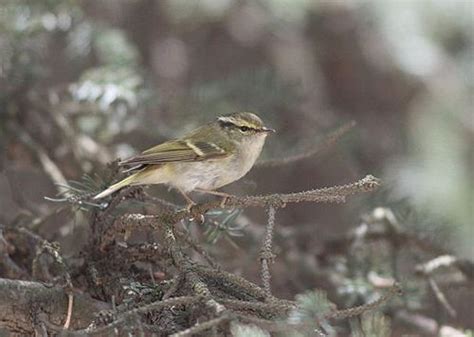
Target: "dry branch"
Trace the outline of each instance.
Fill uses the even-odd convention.
[[[203,300],[203,298],[198,296],[185,296],[181,297],[176,297],[161,301],[159,301],[126,311],[117,315],[116,319],[109,324],[97,327],[90,327],[85,329],[67,332],[63,331],[63,336],[101,336],[114,331],[114,329],[123,325],[132,318],[138,315],[165,308],[168,308],[179,305],[189,305],[197,303]]]
[[[346,309],[336,310],[329,313],[326,318],[331,319],[344,319],[361,315],[366,312],[372,310],[377,309],[383,304],[388,302],[392,298],[397,295],[401,295],[402,291],[401,287],[396,282],[392,287],[387,290],[385,294],[381,295],[378,299],[372,302],[359,306]]]
[[[267,298],[271,298],[271,276],[269,266],[269,264],[273,262],[274,257],[272,251],[273,234],[275,222],[275,217],[276,211],[274,206],[270,206],[268,210],[268,218],[265,235],[260,254],[261,272],[262,285],[266,294]]]
[[[187,305],[201,302],[210,310],[206,315],[207,319],[185,329],[179,326],[177,336],[184,336],[211,328],[215,330],[221,324],[235,318],[237,313],[252,314],[256,317],[267,319],[282,317],[291,309],[295,307],[295,303],[273,297],[270,292],[269,271],[264,279],[264,289],[241,277],[222,270],[210,261],[211,266],[206,266],[195,263],[184,253],[182,244],[188,245],[202,254],[206,252],[187,238],[174,227],[182,219],[196,218],[213,208],[258,207],[265,207],[269,209],[269,218],[267,232],[262,250],[262,261],[270,262],[271,247],[276,209],[289,203],[308,202],[343,202],[347,196],[357,193],[371,191],[379,187],[379,181],[370,175],[356,182],[345,185],[311,190],[297,193],[239,197],[231,196],[223,200],[216,200],[194,206],[189,210],[177,210],[170,206],[158,215],[128,214],[117,218],[113,217],[113,211],[124,199],[136,196],[136,189],[125,190],[117,194],[105,211],[96,213],[93,218],[94,243],[85,256],[91,266],[113,256],[109,264],[119,258],[128,264],[134,261],[150,261],[168,256],[168,263],[177,270],[175,290],[184,289],[191,290],[190,296],[174,297],[172,292],[150,304],[139,304],[132,310],[122,309],[114,313],[112,321],[105,325],[84,327],[94,321],[90,314],[99,310],[90,310],[88,315],[84,315],[81,306],[84,300],[82,295],[68,292],[63,288],[46,288],[59,293],[48,296],[48,301],[57,306],[56,314],[52,315],[52,309],[46,317],[41,311],[40,327],[35,327],[30,318],[25,316],[23,323],[26,327],[24,331],[37,329],[60,332],[64,335],[78,336],[89,335],[104,335],[133,321],[139,322],[133,327],[142,329],[148,325],[142,323],[139,315],[181,304]],[[131,246],[126,249],[120,249],[119,245],[112,244],[120,233],[126,233],[148,225],[151,229],[159,228],[165,239],[158,245],[145,244]],[[51,255],[61,270],[70,292],[72,286],[67,267],[56,247],[25,228],[8,229],[19,235],[26,236],[38,250],[37,260],[40,254],[46,253]],[[24,297],[33,303],[43,303],[32,295]],[[95,282],[97,290],[107,285],[102,282]],[[6,327],[13,332],[11,319]],[[69,326],[69,330],[62,329]]]
[[[289,203],[311,202],[322,203],[338,203],[345,202],[345,197],[363,192],[370,192],[376,190],[380,185],[380,180],[370,175],[368,175],[362,179],[353,183],[339,186],[329,187],[300,192],[285,194],[273,194],[258,196],[246,196],[242,197],[236,196],[231,196],[227,197],[223,200],[216,200],[205,203],[195,205],[190,210],[184,209],[173,212],[167,212],[157,215],[128,214],[118,219],[117,224],[128,223],[132,223],[135,227],[156,226],[160,223],[174,224],[182,220],[192,218],[198,218],[209,210],[219,208],[236,208],[259,207],[267,207],[272,206],[276,208],[283,207]]]
[[[19,333],[25,335],[33,335],[35,327],[33,318],[41,316],[46,318],[48,322],[62,326],[66,320],[68,304],[68,295],[64,288],[48,285],[42,283],[26,281],[4,279],[0,278],[0,327],[12,332]],[[75,293],[74,296],[73,313],[70,324],[70,328],[83,328],[90,324],[94,318],[95,314],[102,310],[109,308],[109,304],[92,299],[87,294]]]
[[[33,155],[37,157],[37,159],[43,167],[44,171],[56,185],[58,189],[60,193],[64,190],[61,186],[67,185],[67,182],[62,172],[52,159],[49,156],[47,150],[28,133],[24,128],[19,125],[15,123],[10,123],[10,127],[14,133],[20,137],[18,139],[30,149]]]

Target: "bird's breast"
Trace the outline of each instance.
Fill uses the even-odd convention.
[[[197,188],[201,189],[212,190],[216,189],[231,183],[241,178],[251,169],[261,152],[265,140],[264,137],[260,137],[247,144],[243,144],[239,146],[237,151],[225,158],[219,158],[197,162],[193,162],[173,163],[174,178],[169,184],[179,188],[185,191],[191,191]]]

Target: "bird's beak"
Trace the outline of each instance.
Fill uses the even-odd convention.
[[[271,128],[263,127],[262,127],[261,131],[267,133],[273,133],[277,131]]]

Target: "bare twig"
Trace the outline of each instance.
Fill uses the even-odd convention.
[[[257,163],[257,168],[265,168],[286,165],[298,161],[314,157],[320,156],[329,149],[330,149],[345,135],[353,128],[355,127],[356,123],[355,121],[350,121],[329,134],[329,135],[325,137],[324,141],[320,144],[313,150],[308,151],[303,153],[292,156],[285,157],[284,159],[276,159],[264,161]]]
[[[69,293],[68,296],[68,306],[67,311],[66,320],[64,324],[63,329],[68,330],[71,322],[73,307],[74,299],[74,295],[71,293]]]
[[[445,309],[449,314],[452,318],[457,316],[457,314],[455,310],[451,305],[444,294],[439,287],[436,282],[432,277],[428,277],[428,285],[429,283],[431,289],[437,300]]]
[[[59,168],[49,156],[47,152],[41,144],[34,140],[28,132],[23,128],[15,123],[11,123],[10,126],[19,137],[19,138],[31,151],[37,158],[41,164],[45,172],[51,179],[57,187],[59,192],[65,191],[64,190],[63,186],[67,185],[67,182],[63,174]]]
[[[456,266],[456,264],[458,260],[455,256],[449,255],[442,255],[422,264],[417,265],[416,267],[416,271],[424,275],[431,275],[441,268],[444,267]]]

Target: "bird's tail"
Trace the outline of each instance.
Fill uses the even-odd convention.
[[[112,185],[100,193],[96,195],[93,199],[100,199],[105,197],[113,193],[126,186],[128,186],[132,184],[136,181],[137,176],[139,172],[138,172]]]

